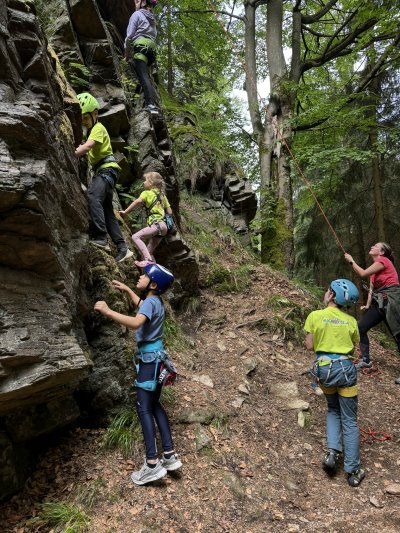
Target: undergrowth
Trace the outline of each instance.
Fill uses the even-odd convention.
[[[115,416],[103,437],[102,446],[107,449],[118,449],[125,458],[132,456],[136,446],[141,440],[142,436],[140,423],[136,411],[133,409],[129,409],[125,408]]]

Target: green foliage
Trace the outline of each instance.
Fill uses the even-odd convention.
[[[29,521],[31,525],[38,526],[42,528],[46,526],[53,529],[55,533],[82,533],[89,530],[90,520],[86,513],[76,505],[66,502],[51,501],[40,504],[40,510],[37,516]]]
[[[247,287],[254,269],[251,265],[243,265],[232,270],[225,267],[219,262],[213,261],[210,269],[206,277],[205,286],[214,288],[212,289],[219,293],[241,292]]]
[[[114,417],[102,440],[102,446],[107,449],[117,449],[122,453],[124,457],[130,457],[137,443],[141,441],[141,427],[135,410],[128,409],[124,409]]]
[[[167,406],[171,406],[171,407],[175,405],[177,400],[176,395],[175,389],[171,386],[167,386],[169,387],[164,387],[162,388],[161,399],[162,404]]]
[[[80,63],[71,62],[65,72],[66,77],[70,82],[72,86],[78,93],[88,89],[90,84],[91,72],[86,66]]]
[[[289,307],[294,303],[289,300],[289,299],[283,296],[276,294],[278,295],[273,295],[267,299],[265,303],[266,303],[267,307],[278,309]]]
[[[173,352],[180,353],[184,352],[188,346],[188,342],[186,337],[182,330],[181,326],[167,309],[164,324],[164,341],[167,348]]]

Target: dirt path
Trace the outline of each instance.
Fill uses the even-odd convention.
[[[40,467],[28,482],[25,490],[0,509],[5,532],[50,531],[50,527],[26,526],[26,520],[38,512],[34,505],[44,500],[69,501],[86,510],[90,520],[89,531],[98,533],[159,532],[177,533],[194,532],[356,532],[377,531],[385,533],[400,531],[400,497],[386,493],[387,485],[400,482],[400,387],[392,383],[400,367],[399,357],[374,344],[375,359],[380,364],[381,374],[360,375],[360,427],[391,433],[391,439],[383,442],[369,439],[362,444],[362,459],[367,476],[359,489],[350,488],[342,471],[332,480],[326,477],[320,466],[324,448],[325,424],[325,399],[315,394],[308,377],[300,374],[310,366],[311,357],[296,341],[296,335],[284,326],[292,313],[308,303],[305,293],[262,267],[256,267],[246,290],[242,293],[218,294],[205,290],[202,294],[202,313],[185,320],[193,345],[181,362],[183,377],[175,390],[176,404],[169,408],[176,448],[180,452],[184,466],[181,474],[146,487],[132,486],[128,473],[142,464],[142,450],[128,461],[117,452],[104,451],[99,445],[103,430],[76,430],[43,457]],[[292,398],[279,398],[271,390],[279,383],[296,382],[298,389],[298,398],[309,403],[310,422],[307,428],[298,425],[298,409],[287,407]],[[273,301],[274,295],[291,300],[280,312],[265,303]],[[200,437],[209,443],[202,450],[196,451]],[[194,381],[209,376],[213,386]]]

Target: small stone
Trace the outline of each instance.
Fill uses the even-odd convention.
[[[307,428],[309,426],[311,419],[310,414],[303,411],[300,411],[298,414],[298,422],[299,426],[303,428]]]
[[[199,425],[196,431],[196,450],[199,451],[203,449],[204,448],[212,448],[212,439],[210,435],[207,430],[202,427],[204,426]]]
[[[371,496],[369,499],[370,503],[375,507],[378,508],[382,508],[383,506],[375,496]]]
[[[285,408],[290,409],[298,409],[303,411],[307,411],[309,408],[309,403],[304,400],[300,399],[293,399],[286,404]]]
[[[227,349],[225,344],[219,341],[219,342],[216,343],[216,344],[218,348],[221,352],[225,352]]]
[[[232,406],[238,409],[241,408],[245,400],[243,397],[239,397],[232,401]]]
[[[207,375],[196,375],[192,377],[192,380],[198,382],[211,388],[215,387],[214,386],[213,382],[209,376]]]
[[[250,393],[250,391],[248,385],[244,383],[243,383],[239,385],[238,390],[243,393],[247,395],[251,394]]]
[[[312,446],[308,443],[304,443],[303,446],[304,449],[308,451],[312,451],[313,450]]]
[[[292,381],[293,382],[280,382],[272,383],[269,390],[270,394],[282,398],[294,398],[298,396],[298,387],[296,382]]]
[[[395,495],[400,495],[400,483],[393,483],[389,485],[388,484],[385,488],[385,490],[388,494]]]
[[[245,369],[246,376],[247,375],[254,373],[257,367],[257,362],[255,359],[251,358],[246,358],[243,362]]]

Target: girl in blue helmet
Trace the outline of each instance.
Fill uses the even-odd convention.
[[[157,34],[155,18],[152,9],[157,3],[157,0],[134,0],[135,10],[129,20],[125,42],[125,57],[133,68],[143,89],[145,102],[145,109],[152,115],[159,115],[159,110],[156,104],[157,99],[155,90],[150,79],[149,72],[149,67],[154,63],[156,56],[156,38]]]
[[[137,288],[141,293],[140,297],[126,285],[113,279],[112,284],[115,288],[128,294],[138,309],[137,315],[133,317],[121,314],[110,309],[105,301],[96,302],[94,309],[105,316],[126,327],[135,331],[138,349],[136,355],[139,361],[135,383],[137,394],[137,411],[142,427],[146,451],[146,458],[142,468],[131,473],[131,479],[135,484],[142,485],[162,478],[170,471],[178,470],[183,465],[174,450],[168,417],[160,402],[160,397],[162,389],[162,380],[161,367],[170,371],[174,372],[175,370],[163,346],[163,328],[165,315],[164,306],[160,296],[164,292],[172,285],[174,278],[171,272],[161,265],[152,264],[145,267],[137,283]],[[156,443],[156,430],[154,420],[159,430],[163,449],[163,457],[159,461]]]
[[[395,340],[400,353],[400,288],[398,275],[393,263],[394,261],[393,254],[390,245],[384,242],[378,242],[370,248],[369,254],[374,263],[365,269],[358,265],[350,254],[346,253],[344,257],[352,267],[353,271],[362,278],[370,277],[370,286],[366,305],[360,308],[365,311],[363,317],[359,320],[358,324],[360,335],[360,349],[362,357],[362,361],[358,364],[358,368],[371,367],[369,348],[369,344],[368,331],[379,323],[384,322]],[[400,384],[400,377],[395,380],[395,384]]]
[[[344,312],[343,308],[358,302],[358,290],[352,282],[346,279],[339,279],[332,282],[324,296],[325,309],[311,312],[307,318],[304,327],[306,334],[305,344],[307,349],[316,353],[316,359],[313,369],[313,373],[325,395],[328,406],[326,420],[327,450],[322,462],[324,468],[329,475],[334,475],[337,470],[339,457],[344,451],[344,469],[348,476],[348,483],[354,487],[358,486],[365,477],[365,472],[361,467],[359,449],[359,429],[357,423],[357,371],[352,360],[355,343],[359,341],[358,327],[355,318]]]

